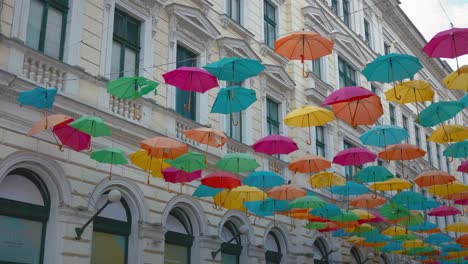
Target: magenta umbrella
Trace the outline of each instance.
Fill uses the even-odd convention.
[[[198,170],[193,172],[187,172],[177,169],[173,167],[168,167],[162,171],[163,177],[166,182],[168,182],[168,191],[171,192],[169,188],[169,183],[179,183],[183,184],[201,178],[202,172],[202,170]],[[182,184],[180,188],[182,189]]]
[[[351,148],[341,151],[335,155],[332,162],[343,166],[356,166],[371,162],[373,162],[376,160],[377,156],[376,154],[364,148],[360,148],[354,147],[356,148]]]
[[[321,105],[323,106],[327,105],[331,105],[339,103],[348,102],[354,101],[370,97],[371,96],[375,95],[374,93],[367,89],[363,87],[359,86],[350,86],[348,87],[344,87],[339,89],[332,93],[323,101]]]
[[[456,200],[455,199],[454,204],[461,205],[468,205],[468,199],[458,199],[460,200]]]
[[[446,216],[457,215],[461,213],[462,212],[458,209],[452,206],[448,206],[442,205],[431,210],[428,214],[430,216]]]
[[[457,171],[464,173],[468,173],[468,160],[467,160],[463,162],[458,166]]]
[[[192,67],[180,67],[162,75],[166,83],[177,87],[182,90],[192,92],[204,93],[209,90],[213,88],[218,86],[218,82],[215,76],[210,73],[206,70],[202,68]],[[190,92],[188,106],[183,106],[190,110],[191,98],[191,94]]]
[[[257,152],[262,153],[269,155],[284,154],[288,154],[294,151],[299,150],[297,144],[291,139],[287,137],[279,135],[271,135],[264,137],[259,140],[252,145],[253,149]]]
[[[361,224],[366,223],[377,223],[385,221],[386,219],[381,216],[378,212],[371,212],[375,217],[376,218],[366,219],[361,219],[357,221]]]
[[[63,145],[67,146],[74,150],[78,152],[86,149],[90,149],[91,143],[91,136],[72,127],[67,125],[75,119],[70,119],[56,126],[54,126],[52,131],[58,138],[62,144],[59,149],[63,150]]]
[[[439,32],[427,43],[423,50],[428,56],[435,58],[456,58],[463,55],[468,54],[468,28],[451,28],[451,29]],[[457,58],[457,60],[457,70],[459,67]]]

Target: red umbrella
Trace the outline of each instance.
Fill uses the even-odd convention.
[[[201,181],[202,184],[213,188],[217,188],[230,189],[235,188],[241,185],[241,181],[234,175],[230,173],[226,172],[219,171],[210,174],[202,178]]]
[[[64,146],[67,146],[76,151],[81,151],[86,149],[90,149],[91,143],[91,136],[72,127],[67,124],[75,120],[70,119],[58,125],[53,127],[53,132]],[[59,146],[62,151],[63,146]]]
[[[165,181],[169,183],[186,183],[197,179],[201,177],[202,170],[198,170],[193,172],[187,172],[177,169],[173,167],[168,167],[162,171],[163,176]],[[169,188],[169,184],[168,185],[168,191],[170,192]],[[182,184],[181,187],[182,189]]]
[[[457,215],[461,213],[462,212],[458,209],[452,206],[448,206],[442,205],[444,206],[440,206],[433,209],[427,214],[430,216],[444,216]]]
[[[457,171],[465,173],[468,173],[468,160],[467,160],[463,162],[458,166]]]
[[[354,166],[361,165],[366,163],[373,162],[376,160],[377,156],[376,154],[364,148],[350,148],[345,150],[341,151],[335,155],[332,162],[343,166]]]
[[[252,145],[253,149],[257,152],[262,153],[269,155],[284,154],[288,154],[294,151],[299,150],[297,144],[291,139],[287,137],[279,135],[271,135],[264,137],[259,140]]]
[[[459,199],[461,200],[456,200],[455,199],[454,204],[461,205],[468,205],[468,199]]]
[[[339,89],[332,93],[325,99],[321,105],[321,106],[337,104],[338,103],[348,102],[355,101],[361,99],[367,98],[375,94],[369,90],[363,87],[359,86],[350,86],[348,87],[344,87]]]

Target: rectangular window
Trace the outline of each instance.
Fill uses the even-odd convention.
[[[91,263],[108,263],[123,264],[127,263],[127,247],[128,241],[127,237],[119,235],[101,232],[94,231],[93,230],[91,259]],[[112,252],[112,254],[109,253]]]
[[[338,58],[339,68],[339,83],[340,87],[351,86],[355,86],[356,84],[356,71],[344,60],[340,57]]]
[[[373,84],[371,84],[371,91],[376,95],[378,95],[378,88]]]
[[[239,264],[239,256],[237,255],[235,255],[221,252],[221,264]]]
[[[268,134],[278,134],[280,133],[279,128],[280,123],[279,118],[279,104],[269,98],[266,99],[267,105],[267,124]]]
[[[228,127],[228,136],[235,140],[240,141],[238,142],[243,142],[242,131],[243,127],[243,123],[242,116],[241,112],[232,113],[232,115],[229,115],[227,129]],[[235,127],[234,124],[238,124]]]
[[[430,141],[426,140],[426,147],[427,157],[430,164],[432,165],[433,161],[432,156],[432,145]],[[426,135],[426,138],[430,137],[428,136],[430,135]]]
[[[369,21],[366,19],[364,19],[364,29],[365,37],[365,41],[368,46],[371,46],[371,30]]]
[[[383,161],[381,159],[377,159],[377,165],[379,166],[383,166]]]
[[[184,91],[180,89],[176,89],[176,112],[185,117],[189,119],[196,120],[196,106],[197,108],[196,93],[194,92]],[[186,48],[177,44],[177,51],[176,60],[177,62],[176,67],[188,66],[192,67],[196,66],[197,62],[197,55]],[[191,100],[190,107],[188,105],[189,99]]]
[[[343,0],[343,20],[345,24],[346,24],[349,28],[351,24],[350,21],[350,2],[347,0]]]
[[[276,10],[276,8],[270,1],[266,0],[264,2],[264,38],[265,44],[272,48],[274,47],[274,43],[276,39],[277,31]]]
[[[67,17],[68,7],[68,0],[30,0],[30,4],[26,37],[26,45],[58,60],[62,60],[63,56]]]
[[[186,264],[190,263],[190,247],[175,244],[169,243],[166,242],[164,246],[164,259],[165,263],[175,263]]]
[[[418,125],[415,125],[415,141],[417,146],[420,147],[421,147],[420,131],[420,129]]]
[[[362,165],[358,166],[345,166],[345,176],[347,180],[352,180],[354,174],[361,169],[362,169]],[[345,140],[344,140],[343,144],[343,148],[346,149],[352,148],[355,147],[353,144]]]
[[[389,108],[390,124],[392,125],[396,125],[396,118],[395,107],[391,104],[389,104]]]
[[[325,136],[325,128],[321,126],[317,126],[316,129],[316,154],[323,157],[326,157],[326,153]]]
[[[338,8],[338,0],[332,0],[331,3],[331,8],[333,11],[337,16],[339,15]]]
[[[114,19],[113,40],[112,47],[111,70],[110,80],[112,80],[126,76],[138,76],[140,45],[140,22],[127,14],[117,9],[115,10]]]
[[[384,51],[385,55],[386,55],[391,53],[390,49],[390,45],[385,42],[384,43]]]
[[[321,59],[317,59],[312,61],[312,71],[314,75],[320,79],[322,79],[322,74],[321,63]]]
[[[441,153],[440,150],[440,145],[438,144],[436,144],[436,155],[438,167],[439,171],[440,170],[442,169],[442,163],[441,163],[442,161],[440,153]]]
[[[239,24],[241,24],[241,1],[243,0],[228,0],[228,13],[229,17],[230,17]]]
[[[402,115],[402,125],[404,129],[408,132],[409,132],[408,122],[408,118],[404,115]],[[409,138],[408,138],[404,141],[407,143],[409,143]]]

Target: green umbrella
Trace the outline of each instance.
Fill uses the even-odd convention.
[[[359,216],[353,212],[349,211],[344,211],[342,214],[332,217],[328,220],[330,220],[338,222],[348,222],[355,221],[359,220]]]
[[[111,136],[111,132],[108,127],[102,119],[98,117],[92,116],[83,116],[78,119],[68,124],[72,127],[93,137],[107,136]]]
[[[91,153],[91,158],[101,163],[111,164],[110,165],[109,180],[111,179],[112,173],[112,165],[115,164],[126,164],[128,163],[127,158],[124,152],[118,148],[110,147],[102,149],[96,150]]]
[[[260,166],[249,154],[245,153],[229,153],[216,163],[216,167],[224,171],[233,172],[237,173],[244,172],[253,171]]]
[[[405,241],[414,240],[418,238],[418,237],[411,233],[408,233],[408,234],[392,236],[391,239],[394,241]]]
[[[418,255],[422,253],[427,253],[435,251],[435,249],[434,248],[429,246],[430,247],[418,247],[409,249],[408,252],[409,255]]]
[[[389,220],[393,220],[401,218],[410,216],[411,215],[409,211],[404,206],[391,203],[387,203],[382,206],[382,207],[378,209],[378,211],[381,215]]]
[[[149,93],[154,90],[154,95],[157,95],[156,87],[160,84],[156,82],[142,77],[123,77],[116,80],[110,82],[107,87],[108,93],[120,99],[130,99],[134,100],[140,97]]]
[[[323,207],[327,204],[327,203],[320,198],[315,196],[304,196],[299,198],[298,198],[290,202],[289,207],[291,209],[305,209]]]
[[[310,222],[308,223],[304,226],[304,227],[308,229],[312,229],[317,230],[326,228],[327,224],[322,222]]]
[[[182,155],[173,160],[170,160],[166,159],[165,162],[169,164],[173,167],[189,173],[192,172],[206,168],[207,166],[205,163],[205,156],[202,154],[194,152],[189,152],[187,153]]]
[[[418,225],[424,222],[424,218],[422,214],[421,213],[417,213],[419,214],[409,216],[408,218],[405,218],[397,222],[400,224],[406,227]]]

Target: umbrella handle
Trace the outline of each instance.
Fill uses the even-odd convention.
[[[377,200],[377,194],[376,193],[372,193],[371,196],[371,198],[375,200],[376,198]]]
[[[61,152],[64,152],[64,146],[62,144],[58,144],[58,147]]]
[[[237,126],[239,125],[239,121],[238,120],[234,120],[231,115],[231,121],[232,125],[236,127]]]
[[[142,115],[138,113],[137,106],[138,105],[134,104],[133,116],[135,120],[136,119],[138,121],[140,121],[142,119]]]
[[[173,192],[170,188],[169,183],[167,183],[167,191],[168,193],[172,193]]]
[[[288,232],[293,232],[293,231],[295,228],[296,227],[292,224],[290,224],[288,230],[290,231]]]
[[[304,55],[301,55],[302,71],[302,77],[304,78],[308,78],[310,76],[310,72],[305,73],[305,68],[304,59]]]
[[[213,202],[212,208],[216,210],[217,210],[217,205],[214,203]]]
[[[448,158],[448,162],[453,162],[454,161],[454,157],[452,156]]]

